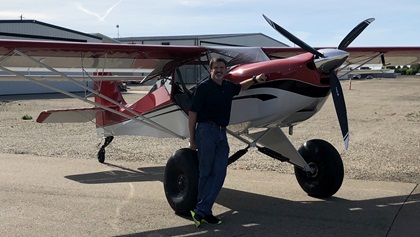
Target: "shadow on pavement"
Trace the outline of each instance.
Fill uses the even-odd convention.
[[[163,182],[163,176],[165,168],[164,166],[152,167],[143,167],[136,170],[108,163],[103,163],[106,165],[112,167],[119,169],[117,170],[98,172],[94,173],[65,176],[65,178],[78,182],[85,184],[93,184],[110,183],[133,182],[155,181],[159,181]]]
[[[290,200],[243,191],[223,188],[216,203],[230,210],[219,215],[223,221],[223,225],[215,225],[203,224],[202,228],[197,229],[193,225],[183,226],[129,234],[124,236],[260,236],[384,236],[388,236],[402,208],[415,208],[420,210],[420,194],[414,194],[409,197],[405,195],[363,200],[349,200],[337,197],[332,197],[324,200],[316,199],[309,201]],[[163,181],[163,175],[165,167],[148,167],[135,170],[111,164],[106,165],[120,169],[120,170],[68,176],[66,178],[82,183],[89,184],[126,182]],[[415,228],[419,228],[418,224]]]

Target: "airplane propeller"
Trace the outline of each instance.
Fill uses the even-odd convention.
[[[324,55],[304,42],[286,30],[271,20],[263,14],[263,16],[268,23],[281,34],[292,42],[294,43],[306,51],[311,53],[319,57],[324,57]]]
[[[346,106],[342,89],[341,84],[337,76],[333,71],[331,74],[330,72],[330,86],[333,100],[340,126],[344,142],[344,145],[346,150],[348,149],[349,139],[349,132],[347,114]]]
[[[370,18],[360,23],[350,32],[348,34],[341,42],[337,48],[343,50],[347,48],[367,26],[375,20],[375,18]]]
[[[360,23],[351,31],[350,31],[335,50],[331,49],[317,50],[307,44],[280,26],[264,15],[263,16],[270,25],[286,38],[306,51],[315,55],[315,63],[317,66],[319,72],[331,75],[330,76],[330,86],[336,112],[339,122],[346,150],[348,149],[349,139],[349,134],[347,112],[342,88],[339,80],[335,72],[338,67],[347,59],[348,53],[344,51],[370,23],[374,21],[374,18],[370,18]]]

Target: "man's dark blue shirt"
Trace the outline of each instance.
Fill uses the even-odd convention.
[[[190,111],[197,113],[197,123],[209,122],[209,121],[224,127],[228,125],[230,120],[230,115],[232,102],[232,98],[240,93],[241,85],[232,82],[227,80],[223,80],[221,85],[218,84],[211,79],[207,79],[198,85],[197,89],[195,91]]]

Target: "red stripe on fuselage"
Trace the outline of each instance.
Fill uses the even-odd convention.
[[[325,84],[321,84],[320,79],[323,75],[317,71],[315,65],[313,61],[313,55],[309,53],[305,53],[296,56],[285,59],[279,59],[268,61],[254,63],[241,65],[234,68],[229,72],[226,78],[238,83],[251,77],[263,73],[267,76],[267,81],[286,79],[291,79],[297,80],[302,82],[320,86],[325,86]]]

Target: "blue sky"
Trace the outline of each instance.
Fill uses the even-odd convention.
[[[24,19],[32,19],[87,33],[100,33],[113,37],[119,37],[142,36],[152,36],[208,34],[243,33],[262,33],[290,45],[293,45],[268,25],[262,16],[264,14],[283,27],[313,47],[324,46],[337,46],[345,35],[360,22],[370,17],[377,18],[350,46],[420,46],[420,4],[418,0],[384,0],[378,1],[344,0],[306,0],[300,1],[258,0],[111,0],[37,0],[8,0],[1,3],[0,14],[0,20],[19,19],[22,14]]]

